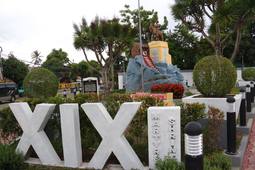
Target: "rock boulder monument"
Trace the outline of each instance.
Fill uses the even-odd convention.
[[[141,92],[142,88],[141,73],[141,63],[143,66],[144,92],[150,92],[153,85],[166,84],[180,84],[187,88],[183,80],[183,76],[180,71],[180,70],[176,65],[172,65],[171,55],[169,54],[168,43],[164,41],[163,42],[164,38],[162,32],[158,30],[159,26],[158,22],[157,20],[154,26],[153,22],[150,26],[150,30],[152,33],[152,41],[147,44],[142,44],[142,56],[140,53],[140,44],[136,43],[131,50],[132,54],[132,58],[129,59],[129,65],[128,63],[127,73],[126,92],[129,93],[137,92]],[[142,63],[141,62],[141,57],[143,57]],[[153,41],[155,37],[156,41]],[[161,38],[161,41],[158,39]]]

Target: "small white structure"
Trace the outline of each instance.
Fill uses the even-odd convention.
[[[201,103],[199,104],[205,103],[206,107],[205,112],[207,113],[209,109],[208,106],[212,106],[219,109],[224,112],[224,120],[228,119],[227,118],[226,114],[227,112],[227,104],[226,99],[228,98],[221,98],[199,97],[195,97],[200,95],[198,95],[199,94],[195,95],[189,96],[181,99],[185,103]],[[234,96],[235,100],[236,120],[237,119],[239,111],[242,98],[242,95],[240,94],[238,94]]]
[[[172,158],[176,158],[180,163],[181,159],[181,143],[180,126],[181,128],[180,121],[180,107],[178,106],[174,106],[170,107],[149,107],[148,112],[148,125],[149,159],[149,168],[151,169],[155,169],[155,165],[158,156],[162,159],[169,154]]]
[[[63,148],[65,148],[64,153],[64,165],[67,167],[77,168],[77,167],[81,166],[82,162],[82,155],[81,142],[80,129],[79,108],[77,103],[73,104],[61,104],[60,107],[61,128],[62,134],[62,138]]]
[[[88,78],[83,78],[83,93],[97,93],[95,94],[99,95],[99,91],[98,78],[96,77],[86,77]]]

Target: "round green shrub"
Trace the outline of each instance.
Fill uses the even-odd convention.
[[[59,82],[57,77],[54,73],[47,69],[43,68],[38,68],[34,70],[28,73],[28,74],[25,78],[23,83],[23,87],[25,95],[29,98],[47,98],[56,96],[59,86]]]
[[[242,73],[242,79],[246,81],[251,81],[255,80],[255,69],[253,68],[249,68],[245,69]]]
[[[234,86],[236,82],[237,76],[237,72],[235,68],[230,60],[226,58],[221,56],[214,55],[212,56],[208,56],[203,58],[197,62],[194,68],[193,73],[193,80],[198,91],[203,95],[207,97],[222,97],[229,93]]]
[[[0,170],[20,170],[25,169],[29,166],[28,165],[24,163],[24,159],[22,154],[20,153],[16,153],[14,149],[10,146],[5,144],[2,144],[0,141]]]

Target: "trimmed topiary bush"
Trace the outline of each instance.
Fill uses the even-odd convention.
[[[231,61],[224,57],[215,55],[213,56],[208,56],[203,58],[199,61],[196,64],[193,71],[193,80],[198,91],[203,95],[207,97],[222,97],[229,93],[234,86],[236,82],[237,76],[237,72]]]
[[[255,69],[253,68],[249,68],[245,69],[242,73],[242,79],[246,81],[251,81],[255,80]]]
[[[56,96],[59,86],[59,82],[57,77],[54,73],[47,69],[43,68],[38,68],[34,70],[28,73],[28,74],[25,78],[23,83],[23,87],[25,95],[30,98],[47,98]]]

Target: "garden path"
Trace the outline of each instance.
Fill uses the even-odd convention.
[[[255,170],[255,122],[254,120],[252,127],[250,137],[248,143],[248,144],[245,155],[243,162],[243,165],[242,170]]]

